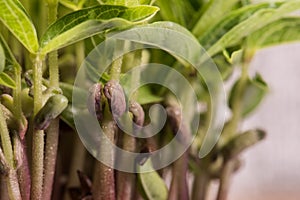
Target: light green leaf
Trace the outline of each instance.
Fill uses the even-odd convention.
[[[208,51],[209,55],[214,55],[228,47],[238,44],[243,38],[258,30],[271,23],[279,19],[296,10],[300,9],[300,0],[293,0],[280,3],[274,3],[253,5],[247,6],[232,13],[227,16],[219,23],[207,33],[203,37],[199,38],[201,44],[205,43],[204,46],[207,47],[209,46]],[[209,40],[209,43],[206,41]]]
[[[66,46],[81,40],[108,30],[125,28],[136,23],[140,23],[145,21],[149,19],[154,16],[158,9],[157,7],[149,6],[140,6],[132,7],[128,8],[124,6],[103,5],[76,11],[71,13],[63,17],[50,26],[46,32],[41,39],[41,53],[44,54],[49,52]]]
[[[243,92],[242,103],[242,114],[244,118],[248,115],[258,107],[262,100],[264,98],[268,91],[268,86],[259,74],[257,74],[252,80],[248,80],[247,84]],[[237,84],[240,82],[238,81],[234,86],[232,89],[230,96],[229,103],[229,107],[232,107],[232,100],[233,100],[236,93]]]
[[[0,85],[3,85],[10,88],[15,89],[16,85],[14,81],[10,76],[3,72],[1,73],[0,74]]]
[[[207,27],[211,27],[215,25],[221,18],[222,17],[229,12],[232,8],[239,0],[225,0],[227,1],[221,0],[211,0],[209,4],[205,9],[206,9],[200,18],[195,26],[192,31],[195,36],[198,37],[200,36],[206,31]]]
[[[250,51],[254,51],[257,49],[263,48],[274,45],[278,45],[284,43],[293,42],[297,41],[300,42],[300,18],[285,18],[274,22],[263,28],[250,35],[247,40],[247,49],[250,49]]]
[[[1,0],[0,3],[0,19],[5,25],[13,34],[27,49],[30,53],[37,53],[39,47],[38,42],[36,31],[34,26],[26,13],[26,11],[18,0]]]
[[[140,5],[140,0],[98,0],[99,2],[103,4],[114,5],[130,6],[135,6]]]
[[[16,67],[20,67],[15,58],[9,47],[4,39],[0,33],[0,46],[2,46],[4,52],[5,58],[5,66],[7,66],[11,65]]]
[[[138,176],[140,182],[142,186],[143,191],[147,198],[147,199],[152,200],[166,200],[168,195],[168,190],[163,180],[155,170],[153,169],[151,159],[149,159],[142,165],[138,164],[137,169],[138,167],[138,172],[142,172],[144,173],[139,173]],[[151,171],[149,172],[143,172],[144,171]]]
[[[0,42],[0,73],[4,70],[5,66],[5,57],[4,48],[3,50],[2,46]]]
[[[145,86],[138,89],[138,94],[137,99],[138,103],[142,105],[152,103],[161,102],[163,99],[163,97],[159,96],[156,95],[151,92],[150,87]]]

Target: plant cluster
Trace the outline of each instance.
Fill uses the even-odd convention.
[[[290,14],[300,9],[300,0],[254,3],[249,0],[100,0],[0,0],[0,92],[1,96],[0,115],[0,199],[26,200],[55,199],[125,199],[181,199],[206,199],[211,181],[219,182],[217,200],[227,199],[231,176],[241,166],[240,153],[265,138],[265,132],[258,129],[241,132],[240,124],[259,104],[267,92],[267,85],[260,75],[251,76],[248,71],[251,60],[258,50],[274,45],[300,40],[300,18]],[[224,83],[235,82],[227,93],[227,105],[230,112],[216,145],[203,156],[200,152],[212,122],[220,113],[212,108],[217,99],[212,99],[205,78],[200,75],[194,67],[171,51],[156,49],[143,48],[143,42],[140,49],[118,57],[102,75],[89,89],[86,108],[81,110],[72,109],[72,96],[75,90],[81,90],[77,86],[73,86],[76,75],[85,57],[98,45],[113,35],[123,31],[144,27],[152,27],[170,30],[179,34],[197,46],[201,45],[217,67]],[[144,173],[132,173],[119,171],[105,165],[88,154],[77,134],[73,116],[74,112],[94,114],[106,136],[112,143],[129,152],[155,152],[170,142],[176,136],[179,144],[184,144],[194,136],[194,142],[175,162],[164,168],[156,170],[150,158],[144,157],[136,158],[135,171],[151,171]],[[121,77],[136,66],[149,63],[160,63],[178,71],[192,86],[197,95],[197,101],[204,109],[199,110],[200,122],[196,133],[191,134],[189,130],[192,125],[192,116],[186,116],[182,113],[181,106],[184,102],[178,102],[167,88],[154,84],[145,85],[134,92],[128,103],[123,91],[140,83],[140,71],[135,71],[129,84],[122,84]],[[118,127],[115,120],[125,114],[135,123],[131,130],[136,133],[141,127],[151,123],[149,107],[159,102],[166,110],[167,122],[157,135],[146,138],[136,138],[125,133]],[[122,158],[115,155],[113,150],[99,137],[97,152],[112,162],[122,162]],[[193,45],[181,48],[187,55],[194,56],[195,49]],[[116,55],[120,49],[126,48],[126,42],[121,42],[116,44],[113,50]],[[179,96],[188,102],[189,94],[187,90]],[[86,73],[97,74],[97,69],[91,66]],[[200,61],[199,68],[208,61],[197,55]],[[233,72],[239,74],[238,78],[233,79]],[[159,38],[159,33],[154,32],[152,36]],[[198,110],[187,105],[188,110]]]

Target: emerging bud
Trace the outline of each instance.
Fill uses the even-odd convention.
[[[110,106],[110,109],[112,113],[114,118],[118,118],[123,115],[126,110],[126,102],[125,97],[122,86],[116,81],[115,80],[111,80],[107,82],[104,87],[104,94],[107,99]]]
[[[138,102],[133,101],[132,103],[131,101],[129,108],[129,113],[130,111],[133,115],[133,121],[139,126],[143,126],[144,120],[145,115],[142,107]]]
[[[98,120],[101,121],[103,120],[103,110],[102,106],[105,104],[102,105],[101,101],[101,97],[102,85],[99,83],[95,84],[89,89],[89,94],[87,102],[87,106],[89,111],[91,114],[95,114]]]
[[[35,128],[39,130],[44,130],[50,125],[51,121],[59,116],[64,110],[67,106],[68,105],[68,101],[66,97],[62,95],[58,94],[51,96],[47,101],[44,106],[37,114],[35,117],[34,121],[35,125]]]

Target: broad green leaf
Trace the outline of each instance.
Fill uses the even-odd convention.
[[[195,36],[198,37],[200,36],[206,31],[207,27],[211,27],[215,25],[224,15],[228,13],[237,2],[239,2],[239,0],[225,0],[227,1],[221,0],[211,0],[205,11],[200,18],[195,26],[192,31]]]
[[[102,5],[73,12],[63,17],[50,26],[46,32],[41,39],[41,53],[44,54],[49,52],[66,46],[81,40],[108,30],[125,28],[136,23],[140,23],[145,21],[151,18],[158,11],[158,7],[148,6],[137,6],[128,8],[124,6]]]
[[[257,74],[252,80],[248,80],[247,84],[243,92],[242,103],[242,113],[243,117],[245,117],[255,110],[267,93],[268,91],[268,86],[259,74]],[[232,99],[233,101],[235,95],[237,95],[236,92],[237,85],[239,82],[238,80],[237,82],[233,87],[230,96],[229,103],[229,107],[232,107]]]
[[[38,42],[37,36],[35,28],[25,10],[21,4],[18,0],[1,0],[0,3],[0,19],[5,25],[22,44],[26,47],[29,52],[34,54],[37,53],[39,47]]]
[[[138,172],[142,172],[138,174],[138,177],[140,182],[142,186],[143,191],[147,198],[147,199],[152,200],[166,200],[168,195],[168,190],[163,180],[155,170],[153,169],[151,159],[148,159],[143,165],[139,165],[137,166]],[[144,171],[151,171],[149,172],[143,172]]]
[[[59,3],[70,9],[76,11],[74,10],[78,10],[81,9],[86,1],[87,0],[81,0],[77,1],[77,0],[76,1],[68,0],[59,0]]]
[[[228,47],[238,44],[243,38],[258,30],[271,23],[279,19],[296,10],[300,9],[300,0],[292,0],[280,3],[276,3],[262,4],[247,6],[230,14],[223,19],[213,28],[200,39],[200,44],[206,43],[205,47],[209,46],[208,51],[209,55],[214,55]],[[204,41],[209,40],[211,37],[209,44]]]
[[[2,72],[1,74],[0,72],[0,85],[3,85],[13,89],[15,89],[16,85],[14,80],[8,75],[6,73]]]
[[[5,66],[5,57],[4,48],[3,50],[2,46],[0,42],[0,73],[4,70]]]
[[[286,18],[279,20],[272,23],[261,29],[250,35],[247,39],[247,49],[250,49],[250,51],[254,51],[257,49],[263,48],[274,45],[278,45],[284,43],[299,41],[300,43],[300,18]]]

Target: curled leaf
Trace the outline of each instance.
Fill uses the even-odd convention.
[[[99,83],[95,83],[89,90],[89,94],[87,102],[87,106],[89,111],[91,114],[95,114],[98,120],[101,121],[102,121],[103,117],[103,107],[102,109],[103,104],[101,102],[102,89],[102,85]]]
[[[54,95],[49,98],[44,106],[37,114],[34,119],[35,127],[36,129],[40,130],[44,130],[50,125],[51,121],[57,117],[64,111],[68,104],[68,101],[66,97],[62,95],[58,94],[56,95]]]
[[[118,82],[114,80],[111,80],[107,82],[104,87],[103,92],[105,96],[108,100],[109,106],[110,104],[110,109],[114,118],[118,119],[121,116],[125,113],[126,109],[126,102],[124,92],[122,87]]]

